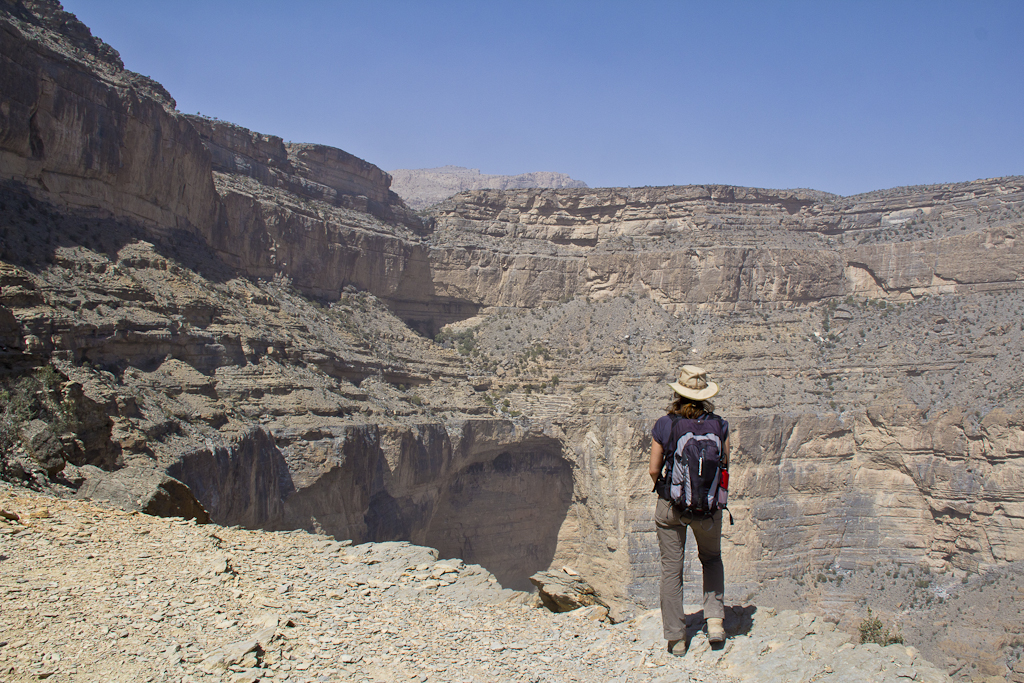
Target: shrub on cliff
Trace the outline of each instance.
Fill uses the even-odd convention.
[[[892,644],[902,644],[904,640],[901,632],[891,633],[888,628],[884,628],[882,622],[877,616],[873,616],[870,607],[867,611],[867,617],[859,624],[860,644],[875,643],[883,647]]]
[[[62,395],[63,376],[51,365],[46,365],[33,373],[24,375],[19,378],[0,382],[0,478],[6,479],[19,478],[23,473],[21,468],[15,466],[16,452],[23,439],[22,430],[29,423],[37,419],[45,422],[52,434],[59,435],[68,430],[74,410],[73,400]]]
[[[464,330],[460,332],[452,332],[448,330],[443,330],[435,336],[435,342],[445,348],[455,348],[462,355],[469,355],[474,349],[476,345],[475,330]]]

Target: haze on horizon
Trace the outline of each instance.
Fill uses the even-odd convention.
[[[557,170],[596,187],[717,183],[772,188],[806,187],[846,195],[892,187],[1024,174],[1024,40],[1024,3],[1008,0],[985,2],[638,2],[415,2],[411,0],[285,3],[230,0],[139,3],[127,0],[64,0],[64,7],[120,52],[127,68],[154,78],[168,88],[183,113],[201,113],[290,140],[334,145],[387,170],[457,165],[496,175]]]

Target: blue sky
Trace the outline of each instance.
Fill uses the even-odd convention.
[[[262,0],[64,0],[63,5],[120,52],[127,67],[160,81],[186,113],[200,112],[289,140],[334,145],[388,170],[455,164],[497,174],[558,170],[596,187],[717,183],[772,188],[809,187],[845,195],[890,187],[1024,174],[1024,1],[970,1],[661,2],[407,1],[267,2]]]

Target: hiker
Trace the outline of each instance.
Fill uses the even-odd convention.
[[[727,422],[715,414],[710,399],[720,391],[717,383],[708,381],[705,369],[688,365],[683,367],[678,382],[668,384],[675,392],[674,400],[667,408],[668,414],[658,419],[653,428],[649,471],[659,496],[655,516],[661,559],[660,599],[664,633],[671,654],[683,655],[687,646],[683,593],[684,554],[687,528],[692,529],[703,570],[703,613],[706,620],[708,637],[710,643],[723,643],[726,637],[723,625],[724,611],[724,569],[721,557],[721,531],[728,477],[729,435]]]

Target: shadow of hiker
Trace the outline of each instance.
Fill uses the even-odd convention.
[[[757,610],[756,605],[726,605],[724,611],[724,619],[723,624],[727,638],[725,642],[711,644],[711,650],[720,650],[724,648],[729,638],[748,634],[753,626],[753,616]],[[703,609],[686,615],[686,644],[688,649],[691,642],[696,635],[707,630]]]
[[[756,605],[733,605],[725,607],[724,627],[728,637],[733,637],[739,635],[747,635],[751,630],[753,626],[753,617],[757,610]]]

